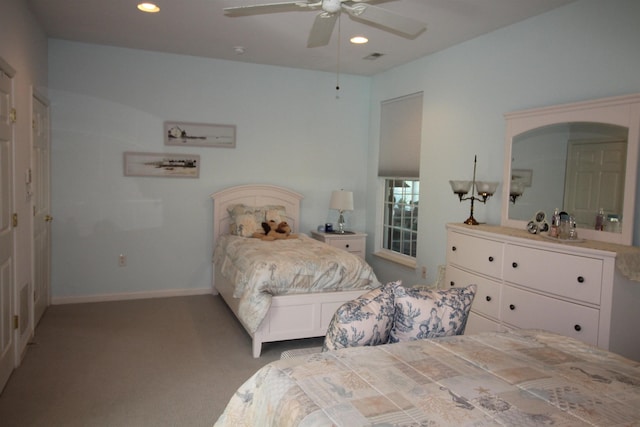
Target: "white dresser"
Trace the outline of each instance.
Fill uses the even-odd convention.
[[[478,286],[465,333],[469,334],[490,330],[501,330],[515,328],[543,329],[569,336],[640,361],[640,283],[624,276],[616,267],[616,257],[621,251],[627,256],[640,256],[640,248],[588,241],[583,243],[560,243],[513,228],[483,225],[447,224],[447,249],[446,286],[463,287],[473,283]]]

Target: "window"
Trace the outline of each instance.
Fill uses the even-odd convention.
[[[381,198],[383,206],[379,213],[382,225],[381,234],[376,240],[379,255],[409,266],[415,263],[418,233],[418,211],[420,164],[420,152],[422,128],[422,116],[423,94],[417,93],[381,102],[380,117],[380,145],[378,171],[380,181],[380,190],[384,192]]]
[[[416,258],[416,251],[418,232],[418,212],[419,190],[419,181],[413,179],[385,178],[385,190],[383,236],[383,249],[389,250],[393,252]]]

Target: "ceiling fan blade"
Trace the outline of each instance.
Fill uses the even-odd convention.
[[[309,36],[307,46],[309,48],[318,47],[327,45],[329,42],[339,14],[329,14],[322,12],[317,15]]]
[[[395,13],[379,7],[362,3],[358,3],[352,6],[347,5],[343,3],[342,7],[348,14],[357,19],[370,22],[377,25],[411,37],[415,37],[426,29],[426,23],[413,18],[401,15]]]
[[[230,16],[246,16],[260,14],[294,11],[298,11],[302,8],[308,8],[309,4],[304,1],[290,1],[288,2],[272,3],[223,8],[225,15]]]

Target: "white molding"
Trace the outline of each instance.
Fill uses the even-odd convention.
[[[383,248],[373,253],[374,256],[393,262],[406,267],[413,268],[413,269],[417,268],[417,262],[416,258],[412,257],[389,250]]]
[[[580,102],[519,111],[504,114],[506,121],[505,150],[503,174],[501,218],[500,225],[515,228],[525,229],[528,221],[524,220],[509,219],[509,212],[510,199],[509,195],[511,175],[512,144],[514,137],[527,131],[541,127],[560,123],[581,122],[592,122],[612,124],[628,128],[627,151],[622,229],[620,233],[616,233],[582,228],[577,228],[581,238],[625,245],[633,244],[638,162],[640,146],[640,93],[634,94],[612,97]]]
[[[52,305],[71,304],[81,303],[100,302],[118,301],[129,300],[186,296],[211,294],[211,288],[186,289],[178,289],[154,291],[146,291],[111,294],[62,297],[52,297]]]

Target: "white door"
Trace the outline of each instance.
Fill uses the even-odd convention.
[[[621,215],[623,203],[627,145],[626,141],[569,141],[567,163],[567,175],[565,181],[565,210],[575,216],[577,222],[580,226],[593,229],[595,225],[595,218],[600,208],[603,208],[606,214],[614,214]]]
[[[2,390],[14,368],[14,362],[15,340],[13,324],[14,304],[14,260],[13,227],[12,223],[13,205],[12,163],[13,159],[12,98],[12,70],[0,59],[0,390]]]
[[[50,225],[52,218],[50,214],[50,140],[49,109],[48,100],[34,94],[33,98],[32,135],[32,175],[28,180],[31,186],[34,221],[33,227],[34,233],[33,237],[34,259],[34,317],[33,328],[37,325],[47,307],[50,303],[50,252],[51,248]]]

